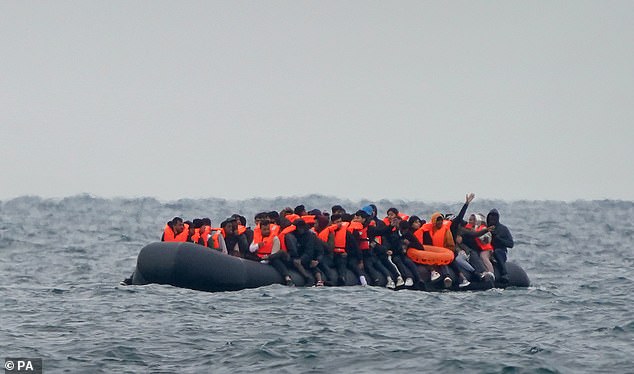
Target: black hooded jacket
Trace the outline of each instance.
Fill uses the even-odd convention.
[[[323,247],[319,245],[319,240],[313,232],[307,230],[300,234],[300,233],[296,231],[286,235],[286,239],[291,239],[286,242],[288,251],[291,258],[300,258],[302,262],[307,262],[313,260],[321,261],[323,257]]]
[[[513,248],[514,244],[513,238],[508,228],[504,225],[499,222],[499,213],[496,209],[492,209],[487,216],[487,226],[495,226],[495,230],[491,232],[492,236],[492,244],[494,249],[503,248],[501,249]]]

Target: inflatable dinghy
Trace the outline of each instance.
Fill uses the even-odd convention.
[[[281,284],[283,280],[280,274],[270,265],[227,255],[193,243],[157,242],[146,246],[139,252],[136,268],[132,277],[132,284],[141,285],[154,283],[211,292],[240,290],[248,288],[255,288],[275,284]],[[509,284],[502,285],[489,280],[471,279],[471,285],[460,289],[455,281],[450,290],[483,290],[495,287],[528,287],[530,283],[528,276],[520,266],[512,262],[507,262]],[[428,269],[423,266],[418,266],[421,279],[426,280],[424,284],[414,285],[416,289],[431,291],[445,290],[442,281],[431,282]],[[306,280],[298,273],[291,269],[291,276],[296,286],[304,286],[313,284],[312,280]],[[357,279],[349,269],[346,277],[348,285],[358,285]],[[376,286],[385,286],[387,280],[383,278],[377,282]],[[455,274],[449,268],[451,277],[456,280]],[[496,272],[496,279],[500,278]]]

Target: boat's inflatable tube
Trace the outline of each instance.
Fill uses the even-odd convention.
[[[135,271],[132,280],[132,284],[139,285],[154,283],[171,285],[186,288],[213,292],[218,291],[233,291],[282,283],[282,277],[272,266],[223,254],[205,247],[191,243],[167,242],[160,242],[150,244],[143,248],[139,254]],[[510,281],[509,286],[527,287],[530,283],[526,274],[517,264],[507,263]],[[482,290],[494,287],[493,282],[488,282],[473,280],[471,285],[464,289],[473,290]],[[291,271],[291,276],[296,286],[313,285],[313,279],[305,280],[296,271]],[[428,282],[423,285],[418,285],[420,289],[432,291],[441,289],[442,286]],[[346,277],[348,286],[358,284],[358,279],[348,270]],[[422,280],[429,280],[428,267],[419,266],[419,272]],[[384,286],[386,281],[384,277],[378,281],[377,285]],[[451,288],[457,290],[457,285]]]
[[[421,250],[413,248],[408,248],[407,252],[407,256],[414,262],[418,264],[425,265],[449,265],[454,259],[454,254],[451,250],[446,248],[427,245],[423,245],[425,250]]]

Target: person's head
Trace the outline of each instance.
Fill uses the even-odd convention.
[[[279,223],[280,227],[281,231],[282,230],[290,226],[291,226],[292,223],[285,217],[280,217]]]
[[[276,211],[269,211],[267,215],[269,220],[272,223],[279,224],[280,218],[280,216],[278,212]]]
[[[415,216],[411,216],[408,221],[412,230],[413,231],[419,230],[422,225],[422,222],[420,218],[418,216],[414,215]]]
[[[302,216],[307,214],[306,209],[304,205],[299,205],[294,208],[293,213],[299,216]]]
[[[376,217],[378,213],[378,210],[375,204],[369,204],[369,205],[372,209],[373,213],[371,215],[372,217]]]
[[[337,213],[331,215],[331,223],[335,224],[340,223],[343,221],[342,216],[341,214]]]
[[[352,221],[356,222],[365,223],[368,218],[370,217],[368,213],[365,211],[361,209],[362,210],[359,210],[355,213]]]
[[[433,226],[435,230],[442,228],[443,222],[443,217],[441,213],[439,212],[434,212],[431,216],[430,222]]]
[[[175,235],[177,235],[181,233],[184,229],[184,223],[182,218],[178,217],[175,217],[170,221],[171,225],[170,225]]]
[[[183,222],[184,226],[188,227],[189,235],[193,235],[195,233],[195,229],[193,225],[193,222],[188,220]]]
[[[405,221],[400,221],[398,225],[398,228],[401,233],[405,233],[409,231],[411,227],[410,226],[409,222]]]
[[[198,218],[194,218],[192,222],[193,222],[193,228],[196,229],[200,229],[202,226],[202,220]]]
[[[392,207],[387,210],[387,217],[391,220],[395,218],[396,217],[398,217],[399,213],[398,209]]]
[[[476,216],[475,214],[471,214],[468,219],[468,224],[473,227],[476,223]]]
[[[308,232],[309,228],[306,222],[302,219],[295,219],[297,220],[293,221],[293,225],[296,227],[295,231],[297,235],[303,235],[307,230]]]
[[[235,217],[231,217],[227,219],[227,228],[225,228],[226,235],[227,234],[237,234],[238,230],[238,222]],[[230,230],[229,228],[230,226]]]
[[[500,219],[499,213],[497,209],[493,209],[488,213],[486,221],[488,226],[494,226],[499,224],[499,217]]]
[[[247,226],[246,225],[246,219],[245,217],[238,214],[231,215],[233,216],[231,217],[236,219],[237,225]]]
[[[435,222],[434,224],[436,229],[441,229],[443,225],[443,221],[444,221],[442,216],[438,216],[440,217],[437,217]]]
[[[309,211],[308,212],[309,215],[318,216],[322,214],[320,210],[318,209],[313,209]]]
[[[328,226],[329,221],[328,217],[327,217],[323,215],[316,215],[315,218],[315,223],[314,227],[317,232],[318,232],[324,229]]]
[[[266,212],[259,212],[261,213],[257,213],[254,217],[254,222],[256,226],[258,226],[262,220],[269,218],[268,217]]]
[[[262,237],[266,237],[270,236],[271,232],[270,226],[270,222],[268,219],[264,219],[259,222],[261,234],[262,234]]]
[[[293,214],[293,209],[289,207],[285,207],[279,212],[279,216],[282,217],[284,217],[290,214]]]
[[[211,226],[212,224],[211,219],[207,217],[201,219],[203,227],[204,226]]]
[[[361,208],[370,218],[373,217],[373,210],[371,206],[370,205],[366,205]]]
[[[342,214],[342,215],[346,213],[345,209],[340,205],[335,205],[331,207],[332,214]]]
[[[342,221],[347,222],[351,222],[354,216],[351,214],[345,213],[343,214],[342,215]]]
[[[486,224],[486,219],[483,214],[479,213],[478,212],[475,216],[475,226],[477,226],[478,227]]]

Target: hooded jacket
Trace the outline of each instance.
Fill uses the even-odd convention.
[[[492,244],[495,249],[501,248],[502,249],[513,248],[514,244],[513,238],[508,228],[504,225],[499,222],[499,213],[497,209],[492,209],[488,214],[486,220],[488,226],[495,226],[495,230],[491,232],[492,234]]]

